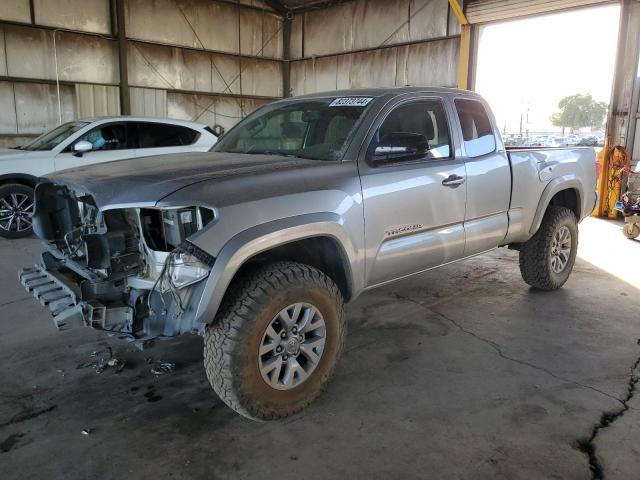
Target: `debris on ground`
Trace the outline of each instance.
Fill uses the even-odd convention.
[[[123,360],[113,356],[113,352],[110,346],[103,350],[93,351],[89,356],[96,359],[78,364],[77,369],[88,368],[90,367],[95,369],[96,373],[101,373],[105,370],[111,368],[115,370],[115,373],[121,373],[125,366],[126,362]]]
[[[169,374],[173,373],[175,369],[176,364],[172,362],[158,362],[150,370],[153,375],[158,376]]]
[[[90,428],[86,428],[81,431],[82,436],[83,435],[88,435],[92,433],[90,432],[92,432]]]

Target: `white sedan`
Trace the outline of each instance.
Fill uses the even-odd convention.
[[[83,119],[63,124],[43,134],[24,146],[0,151],[0,237],[17,238],[31,234],[31,218],[33,207],[33,192],[39,176],[52,172],[92,164],[131,158],[181,152],[206,152],[216,143],[219,134],[206,125],[180,120],[122,116]]]

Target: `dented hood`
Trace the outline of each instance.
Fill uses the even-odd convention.
[[[199,153],[171,154],[123,160],[66,170],[48,176],[42,180],[68,186],[75,191],[91,195],[99,208],[106,209],[137,205],[152,206],[165,197],[189,185],[222,177],[268,172],[278,169],[294,168],[302,164],[317,163],[317,161],[274,155],[259,155],[209,152]]]

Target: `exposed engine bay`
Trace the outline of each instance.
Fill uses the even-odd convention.
[[[40,264],[20,272],[21,283],[43,303],[50,308],[55,325],[60,329],[83,325],[115,333],[143,347],[156,338],[176,336],[188,332],[201,332],[205,325],[195,321],[195,310],[214,260],[211,256],[188,241],[189,237],[215,219],[212,209],[192,206],[171,208],[121,208],[103,211],[98,208],[90,195],[76,192],[65,186],[41,182],[35,192],[34,233],[48,245]]]

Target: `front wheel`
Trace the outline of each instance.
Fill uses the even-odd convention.
[[[316,398],[329,378],[340,355],[344,341],[345,331],[344,301],[339,289],[329,277],[313,267],[293,262],[278,262],[262,267],[230,286],[230,296],[225,301],[214,323],[207,329],[204,339],[204,361],[207,376],[213,388],[221,399],[236,412],[254,420],[269,420],[287,417],[303,409]]]
[[[541,226],[534,236],[520,247],[519,264],[522,277],[526,283],[535,288],[548,291],[559,289],[566,282],[572,271],[577,251],[578,239],[577,219],[572,211],[565,207],[549,206],[544,216]]]
[[[34,203],[34,189],[26,185],[9,183],[0,186],[0,237],[8,238],[12,239],[26,237],[32,234],[32,219]]]

